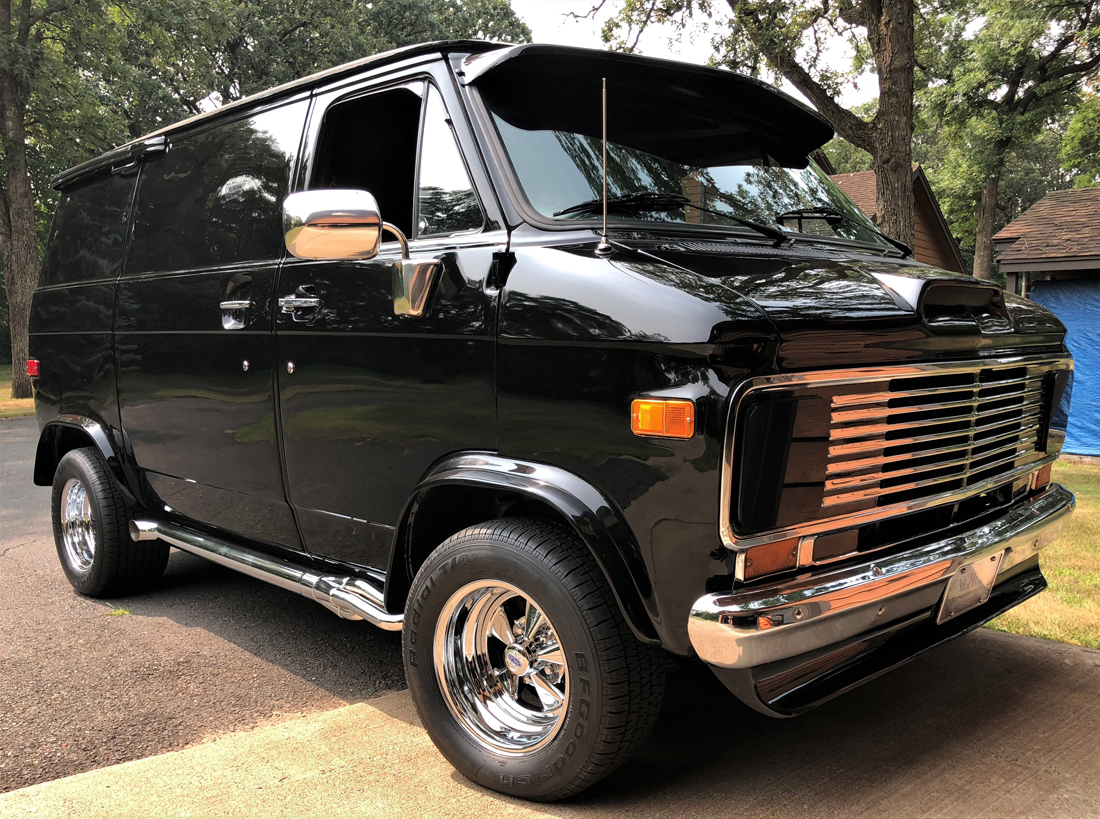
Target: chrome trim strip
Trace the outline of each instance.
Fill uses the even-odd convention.
[[[1014,479],[1056,460],[1057,454],[1049,455],[1019,468],[966,488],[912,501],[861,511],[739,539],[733,531],[730,510],[732,495],[732,470],[734,455],[734,423],[741,403],[749,393],[761,390],[777,390],[807,386],[832,386],[890,380],[900,377],[967,372],[1035,365],[1041,373],[1073,369],[1073,358],[1030,355],[955,362],[932,362],[851,369],[779,374],[748,379],[740,384],[731,395],[727,410],[719,504],[719,532],[723,546],[737,553],[752,546],[797,536],[815,534],[870,522],[959,500]],[[974,433],[996,428],[1012,421],[1022,423],[1024,419],[1011,419],[985,427],[974,427]],[[890,441],[889,446],[903,445],[907,441]],[[851,446],[858,442],[851,442],[840,446]]]
[[[902,453],[902,454],[833,462],[828,464],[826,470],[827,475],[844,475],[890,463],[913,459],[915,453]],[[921,458],[931,457],[974,448],[976,444],[970,441],[965,431],[944,436],[946,441],[962,437],[968,439],[963,443],[926,449],[915,454]],[[982,446],[1001,443],[1010,439],[1017,443],[1022,430],[1014,429],[1011,431],[976,443]],[[905,471],[897,471],[889,474],[895,475]],[[1024,433],[1032,430],[1024,428]],[[888,446],[880,446],[882,450]]]
[[[222,541],[176,525],[158,521],[134,520],[129,523],[129,533],[132,540],[141,541],[160,539],[180,549],[314,600],[345,619],[365,620],[387,631],[401,631],[403,624],[403,614],[392,614],[385,609],[382,591],[361,578],[321,575],[285,560]]]
[[[896,407],[866,407],[851,409],[835,409],[832,413],[832,423],[847,423],[852,421],[965,407],[977,407],[985,403],[992,403],[1022,398],[1026,400],[1013,406],[1008,406],[1001,410],[991,410],[989,414],[1001,411],[1008,411],[1043,402],[1041,384],[1039,388],[1030,388],[994,396],[974,396],[966,400],[962,399]],[[937,423],[942,419],[936,418],[923,423]],[[980,391],[978,387],[973,387],[970,392]]]
[[[821,505],[826,506],[843,505],[872,499],[891,494],[923,488],[966,478],[973,472],[981,472],[1014,461],[1028,453],[1015,452],[1011,455],[983,464],[975,469],[970,469],[944,476],[915,481],[890,487],[861,490],[840,495],[825,496]],[[1007,478],[1015,472],[998,474],[984,483],[994,485],[1008,482]],[[966,494],[974,494],[974,487],[968,486],[961,490]],[[1034,461],[1024,465],[1025,471]]]
[[[922,443],[937,440],[949,440],[956,437],[967,436],[972,429],[970,428],[947,433],[940,432],[900,439],[885,441],[881,438],[830,445],[829,450],[829,457],[834,458],[853,452],[874,451],[891,447]],[[1021,425],[1028,421],[1038,419],[1041,414],[1041,407],[1036,406],[1020,417],[990,422],[972,428],[975,435],[1010,425]]]
[[[862,486],[908,475],[916,475],[957,466],[968,466],[990,457],[1003,455],[1015,450],[1014,457],[1008,460],[1036,451],[1033,446],[1029,449],[1020,449],[1038,441],[1038,435],[1029,435],[973,457],[958,458],[885,472],[839,477],[826,480],[825,485],[826,492]],[[894,492],[917,487],[912,485],[884,487],[880,494],[889,494]],[[968,468],[948,476],[944,476],[944,480],[965,477],[974,470]],[[920,452],[910,456],[914,459],[926,457],[926,453]],[[981,465],[976,471],[982,471],[987,466]],[[967,449],[974,449],[973,444]]]
[[[1057,484],[1014,508],[994,522],[965,533],[899,554],[857,566],[766,586],[706,595],[695,601],[688,619],[688,635],[699,657],[709,664],[725,668],[749,668],[833,645],[935,606],[949,578],[965,565],[1004,553],[1000,573],[1034,556],[1062,534],[1076,501],[1069,491]],[[767,617],[772,626],[763,630],[756,627],[756,617]]]
[[[1035,376],[1028,376],[1023,379],[1013,379],[1004,381],[939,388],[935,387],[907,390],[851,394],[834,396],[832,400],[832,407],[845,407],[883,402],[899,398],[919,397],[925,395],[944,395],[1003,386],[1035,380]]]
[[[1041,407],[1042,400],[1024,402],[1018,405],[990,411],[984,413],[975,410],[964,414],[957,414],[931,419],[925,419],[892,424],[882,423],[858,427],[830,428],[830,440],[843,440],[883,435],[887,432],[900,430],[911,429],[976,420],[1010,412],[1028,411]],[[935,433],[936,437],[950,437],[960,433],[956,431]],[[968,402],[967,406],[976,408],[980,402]],[[876,438],[888,446],[893,445],[892,442]],[[909,412],[919,412],[921,409],[914,409]],[[1018,421],[1023,419],[1011,419]]]

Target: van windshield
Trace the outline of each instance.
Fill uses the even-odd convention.
[[[615,221],[737,226],[734,217],[773,226],[788,232],[878,244],[886,243],[871,222],[824,172],[812,163],[807,168],[789,168],[766,155],[715,165],[699,165],[668,159],[633,147],[608,142],[608,198],[628,197],[639,192],[665,195],[652,198],[652,209],[634,204],[628,209],[612,209],[608,218]],[[567,130],[535,130],[517,127],[504,119],[488,102],[491,115],[528,201],[542,216],[557,221],[592,219],[597,210],[576,206],[602,197],[602,150],[599,138]],[[680,207],[669,197],[679,197]]]

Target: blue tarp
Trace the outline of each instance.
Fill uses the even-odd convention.
[[[1052,311],[1067,327],[1067,344],[1075,360],[1075,368],[1072,380],[1055,415],[1053,427],[1066,427],[1067,433],[1063,452],[1100,457],[1100,281],[1092,280],[1036,282],[1032,285],[1031,297],[1034,301]],[[1067,412],[1069,416],[1067,428],[1064,419]],[[1072,390],[1072,412],[1069,405]]]

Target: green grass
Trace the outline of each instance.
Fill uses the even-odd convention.
[[[28,416],[34,414],[34,408],[33,399],[21,399],[17,400],[11,398],[11,385],[12,369],[11,365],[0,365],[0,419]]]
[[[113,608],[106,613],[107,616],[124,616],[132,614],[131,610],[123,608]]]
[[[1055,465],[1053,479],[1077,494],[1077,508],[1062,538],[1041,552],[1041,566],[1049,584],[1048,590],[991,622],[989,628],[1100,649],[1100,465],[1060,462]]]

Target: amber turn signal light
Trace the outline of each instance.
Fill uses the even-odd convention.
[[[797,537],[749,548],[744,554],[743,570],[741,579],[746,581],[777,572],[793,569],[797,566],[799,539]]]
[[[39,374],[39,361],[35,359],[26,359],[26,374],[31,377],[37,377]]]
[[[695,411],[694,403],[690,400],[677,399],[635,399],[631,406],[631,429],[636,435],[675,438],[690,438],[694,435]]]
[[[1051,480],[1052,464],[1047,464],[1034,474],[1032,485],[1033,490],[1041,489],[1047,486]]]

